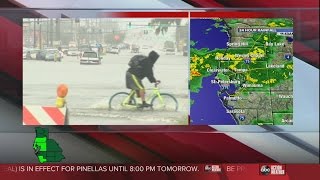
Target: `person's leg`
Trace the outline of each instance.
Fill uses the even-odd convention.
[[[139,95],[143,104],[147,103],[145,101],[145,90],[144,89],[140,89],[139,91]]]
[[[126,87],[131,90],[130,95],[131,93],[131,96],[129,100],[129,104],[134,104],[134,97],[136,93],[138,97],[139,96],[139,92],[137,88],[134,83],[132,76],[132,74],[131,73],[127,71],[126,74],[126,78],[125,76],[126,82]],[[134,93],[131,92],[134,91]]]
[[[144,103],[145,103],[145,93],[144,88],[140,79],[139,79],[134,75],[132,73],[131,77],[132,75],[132,79],[134,83],[134,85],[137,90],[138,94],[137,93],[138,97],[142,98],[141,99],[141,102]]]
[[[132,78],[135,84],[135,85],[138,89],[138,96],[140,96],[142,104],[142,107],[149,107],[150,105],[146,103],[145,98],[146,92],[145,94],[145,89],[143,85],[141,80],[134,75],[132,75]]]

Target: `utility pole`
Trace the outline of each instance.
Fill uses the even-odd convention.
[[[53,20],[54,19],[50,18],[50,29],[49,27],[50,31],[50,47],[54,46],[53,45]]]
[[[40,45],[39,49],[42,49],[42,20],[40,23],[40,28],[39,32],[40,30],[39,35],[39,47]]]
[[[76,42],[75,41],[74,28],[73,20],[72,18],[70,19],[71,23],[71,27],[72,41]]]
[[[49,21],[50,20],[46,19],[46,46],[49,47]]]
[[[34,17],[33,22],[33,26],[34,24],[33,29],[34,35],[33,33],[34,39],[33,47],[36,48],[36,20]]]
[[[56,20],[56,39],[54,40],[59,41],[60,41],[60,20],[58,17]]]
[[[78,48],[81,43],[79,42],[80,38],[79,33],[79,27],[80,21],[77,17],[75,20],[76,29],[75,30],[75,38]]]
[[[89,28],[90,30],[90,23],[88,17],[86,20],[86,43],[89,44],[90,39],[90,35],[89,32],[90,34]]]
[[[96,17],[95,22],[95,28],[94,26],[95,32],[95,43],[97,43],[98,39],[97,35],[98,37],[98,27],[97,29],[98,25],[98,20]]]

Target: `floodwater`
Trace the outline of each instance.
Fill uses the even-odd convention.
[[[180,125],[188,123],[189,106],[188,85],[188,57],[179,54],[173,55],[165,55],[160,53],[161,55],[154,68],[155,77],[161,81],[160,87],[160,91],[174,95],[177,99],[179,104],[179,108],[177,112],[173,112],[150,110],[109,110],[108,107],[109,98],[114,94],[121,91],[130,92],[125,86],[125,73],[128,67],[128,62],[134,54],[124,51],[119,54],[108,54],[103,57],[101,65],[80,65],[79,59],[76,57],[65,56],[61,62],[49,62],[34,60],[23,60],[23,104],[28,105],[51,106],[55,106],[56,90],[57,86],[62,83],[67,84],[69,88],[69,92],[67,98],[67,106],[69,111],[68,124],[73,125],[157,125],[175,124]],[[146,78],[143,82],[146,88],[153,88]],[[149,49],[144,52],[148,53]]]

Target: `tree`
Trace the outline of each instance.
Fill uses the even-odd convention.
[[[179,46],[179,42],[181,42],[182,41],[186,43],[188,40],[188,30],[187,26],[185,26],[181,25],[182,19],[152,19],[150,23],[151,26],[156,27],[155,30],[155,34],[158,35],[161,33],[163,36],[166,32],[167,33],[169,27],[172,26],[176,26],[176,46],[179,52],[182,48],[184,48]]]
[[[159,35],[161,31],[161,33],[162,35],[166,33],[168,30],[169,26],[173,25],[180,26],[181,24],[182,19],[152,19],[150,23],[150,25],[156,27],[155,32],[156,35]]]

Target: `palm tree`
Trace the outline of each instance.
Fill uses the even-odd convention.
[[[155,34],[158,35],[161,33],[163,36],[166,32],[167,33],[169,27],[171,26],[175,26],[176,28],[176,46],[179,52],[181,49],[181,47],[179,47],[179,43],[181,40],[187,42],[188,33],[187,32],[188,30],[186,26],[183,26],[181,25],[182,19],[152,19],[150,23],[150,26],[156,27],[155,30]]]
[[[156,27],[155,32],[156,35],[159,35],[161,31],[161,34],[165,34],[168,30],[169,26],[174,25],[176,25],[178,28],[181,24],[182,19],[152,19],[150,23],[150,25]]]

